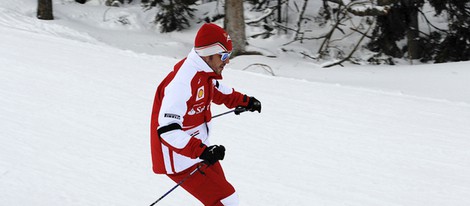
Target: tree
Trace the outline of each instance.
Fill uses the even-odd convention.
[[[331,21],[331,28],[327,33],[320,37],[314,39],[324,39],[317,53],[317,58],[322,58],[331,55],[332,48],[333,49],[337,50],[333,57],[341,59],[329,64],[322,66],[325,67],[331,67],[337,65],[342,65],[343,62],[348,61],[352,63],[356,63],[355,59],[353,55],[358,49],[365,37],[369,37],[368,34],[371,30],[373,22],[368,16],[374,16],[383,15],[388,12],[388,8],[379,8],[369,4],[371,2],[363,1],[351,1],[347,4],[342,0],[323,0],[323,9],[320,14],[324,16],[326,21]],[[342,33],[344,37],[343,38],[358,32],[361,36],[352,48],[347,54],[341,49],[333,45],[333,42],[340,41],[342,39],[333,39],[333,34],[338,32]],[[357,24],[353,24],[349,27],[350,33],[346,33],[347,30],[344,28],[345,23],[352,20],[352,14],[356,16],[365,17]],[[301,15],[298,20],[298,27],[295,38],[300,40],[301,43],[304,38],[303,34],[300,30],[301,23],[299,22],[305,19]],[[308,0],[304,0],[303,12],[305,10]],[[327,3],[330,2],[336,4],[335,6],[331,6]]]
[[[52,0],[38,0],[37,17],[38,19],[47,20],[52,20],[54,19],[53,14]]]
[[[190,26],[189,19],[192,19],[194,16],[193,12],[197,9],[191,8],[192,5],[195,5],[196,0],[148,0],[144,5],[147,9],[151,9],[153,7],[158,7],[158,12],[153,23],[161,25],[160,31],[163,33],[175,31],[180,31]]]
[[[232,54],[235,56],[242,54],[246,52],[246,44],[245,23],[244,16],[243,1],[237,0],[225,0],[225,11],[224,26],[227,32],[229,33],[232,40],[233,48]]]
[[[406,37],[407,42],[405,51],[407,52],[410,59],[417,59],[421,58],[422,45],[419,43],[421,38],[420,35],[418,20],[418,12],[424,3],[424,0],[377,0],[377,4],[380,6],[390,6],[390,11],[385,15],[377,17],[377,25],[373,32],[373,40],[367,45],[371,51],[382,52],[393,57],[403,58],[404,54],[403,49],[398,47],[397,42]]]
[[[397,46],[396,42],[406,37],[407,43],[404,48],[408,53],[409,59],[420,59],[424,61],[434,60],[436,63],[452,61],[461,61],[470,60],[470,20],[470,0],[426,0],[435,10],[435,15],[440,15],[444,13],[448,21],[448,28],[446,29],[436,27],[427,19],[425,15],[421,10],[425,2],[424,0],[376,0],[380,3],[391,6],[390,14],[378,18],[378,24],[374,31],[374,39],[367,45],[372,51],[381,52],[394,57],[403,57],[403,50]],[[418,25],[418,16],[420,13],[427,23],[430,29],[429,34],[419,30]]]
[[[418,11],[422,6],[425,2],[422,0],[402,0],[402,2],[405,8],[406,13],[407,27],[406,33],[408,49],[407,48],[408,56],[411,59],[417,59],[421,58],[421,47],[419,44],[419,38],[420,40],[419,32],[418,15]]]
[[[436,63],[451,61],[463,61],[470,60],[470,0],[429,0],[430,4],[436,9],[436,15],[440,14],[444,12],[447,13],[448,21],[448,30],[445,32],[441,32],[446,36],[435,46],[435,55],[434,59]]]

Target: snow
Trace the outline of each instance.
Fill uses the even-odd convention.
[[[470,205],[470,80],[469,62],[428,65],[364,66],[351,66],[323,69],[319,64],[295,55],[286,54],[273,58],[258,56],[245,56],[234,58],[224,71],[223,82],[262,101],[262,113],[244,113],[239,116],[227,115],[214,119],[212,142],[227,147],[226,159],[222,161],[227,176],[240,194],[241,205],[390,205],[463,206]],[[40,21],[35,18],[36,0],[1,0],[0,5],[0,170],[0,199],[2,205],[149,205],[176,184],[165,176],[152,174],[149,141],[150,112],[156,87],[176,62],[190,50],[197,26],[184,32],[161,34],[147,22],[153,17],[150,13],[140,14],[138,4],[110,9],[107,14],[109,21],[103,22],[103,13],[108,9],[96,1],[83,5],[67,1],[54,1],[55,21]],[[179,187],[157,205],[201,205],[198,201]],[[256,65],[246,68],[254,63],[270,65],[275,77]],[[269,47],[270,39],[258,47],[275,52],[275,46]],[[123,25],[116,20],[126,15],[132,25]],[[214,115],[226,111],[224,107],[214,106]]]

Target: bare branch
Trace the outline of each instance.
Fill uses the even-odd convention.
[[[372,39],[374,37],[369,35],[368,34],[361,31],[355,28],[351,28],[353,27],[349,28],[353,31],[357,32],[367,37],[368,38]]]
[[[327,65],[323,66],[323,68],[328,68],[336,65],[340,65],[344,62],[351,59],[352,56],[359,46],[360,44],[366,36],[367,35],[363,35],[359,41],[357,43],[353,49],[346,58],[343,59],[337,62]],[[365,33],[366,34],[370,31],[373,26],[374,25],[370,25],[368,29]]]
[[[341,0],[325,0],[328,2],[337,3],[335,4],[341,5],[345,5],[343,1]]]
[[[303,16],[307,7],[308,0],[304,0],[304,4],[303,4],[301,12],[300,12],[297,24],[297,28],[296,35],[294,39],[298,39],[298,36],[300,32],[301,28],[301,23],[303,19]],[[301,42],[302,44],[302,40],[300,40]]]
[[[265,19],[273,14],[276,9],[272,9],[268,8],[265,11],[264,9],[264,14],[261,16],[255,19],[249,20],[245,20],[245,23],[249,25],[252,24],[257,23],[264,20]]]
[[[420,12],[428,24],[429,25],[437,30],[442,31],[440,32],[448,33],[447,31],[437,27],[431,23],[424,13],[421,9],[418,9],[418,12]]]
[[[258,23],[264,20],[273,14],[278,8],[277,4],[276,6],[271,6],[266,8],[263,13],[264,13],[263,15],[255,19],[249,20],[245,20],[246,24],[253,24]],[[284,0],[280,3],[283,4],[284,4],[288,2],[287,0]]]
[[[258,66],[260,67],[267,72],[273,76],[275,76],[275,74],[270,66],[265,64],[259,63],[253,63],[255,64],[251,64],[246,67],[243,69],[241,70],[246,70],[251,67],[254,66]]]
[[[338,19],[334,26],[331,29],[325,36],[325,39],[322,43],[317,53],[320,53],[321,54],[323,50],[323,48],[327,48],[329,43],[328,43],[330,40],[334,32],[339,26],[341,23],[342,19]]]
[[[318,60],[318,58],[312,56],[302,51],[302,52],[299,53],[301,54],[305,57],[315,60]]]

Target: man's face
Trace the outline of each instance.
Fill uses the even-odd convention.
[[[230,62],[229,58],[226,58],[223,62],[221,59],[222,55],[220,54],[216,54],[209,56],[204,58],[204,59],[209,66],[216,74],[221,75],[222,72],[226,64],[227,64]]]

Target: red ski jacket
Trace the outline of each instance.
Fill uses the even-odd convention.
[[[247,106],[249,97],[219,83],[216,79],[222,79],[222,75],[218,75],[204,62],[205,61],[192,50],[187,57],[176,64],[174,68],[160,84],[157,89],[155,96],[151,120],[151,151],[152,155],[153,171],[158,174],[174,174],[182,171],[201,161],[198,157],[209,144],[209,137],[211,116],[210,103],[223,104],[229,108],[233,108],[237,106]]]

